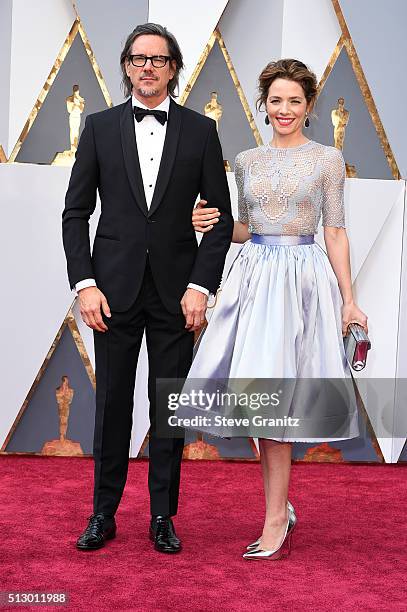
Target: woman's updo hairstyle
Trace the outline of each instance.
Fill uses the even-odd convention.
[[[270,62],[263,70],[260,75],[258,81],[258,87],[259,95],[256,101],[256,106],[259,111],[262,105],[266,106],[269,88],[272,82],[278,78],[294,81],[300,84],[304,92],[305,97],[311,111],[312,110],[317,96],[317,79],[315,74],[301,61],[294,59],[282,59]]]

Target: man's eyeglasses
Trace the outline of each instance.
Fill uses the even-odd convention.
[[[160,55],[153,56],[137,55],[128,55],[129,59],[133,66],[138,67],[144,67],[149,59],[155,68],[160,68],[164,67],[171,58],[170,56]]]

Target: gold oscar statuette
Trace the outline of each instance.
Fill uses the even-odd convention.
[[[184,459],[197,459],[216,460],[221,458],[218,450],[215,446],[205,442],[203,439],[203,433],[198,433],[196,441],[189,444],[184,447],[183,456]]]
[[[316,446],[308,448],[303,458],[303,461],[310,462],[324,462],[339,463],[344,461],[343,455],[341,450],[330,446],[326,441]]]
[[[331,111],[331,118],[334,129],[334,146],[340,150],[343,151],[344,140],[346,127],[349,121],[350,112],[344,106],[345,102],[343,97],[338,98],[338,106]],[[348,177],[356,177],[357,175],[356,169],[353,165],[346,163],[346,173]]]
[[[79,89],[79,85],[74,85],[72,95],[67,97],[66,101],[67,109],[69,116],[69,125],[70,149],[56,154],[51,164],[51,165],[64,166],[72,166],[75,160],[75,154],[77,150],[79,138],[79,134],[81,122],[81,114],[83,113],[85,106],[85,100],[80,94]]]
[[[334,127],[334,146],[343,152],[343,146],[345,134],[345,130],[349,120],[349,112],[344,106],[344,98],[340,97],[338,100],[338,104],[337,108],[333,109],[331,113],[332,123]]]
[[[69,386],[69,380],[67,376],[62,376],[61,385],[57,388],[55,393],[58,406],[59,420],[59,439],[51,440],[45,443],[41,451],[42,455],[58,455],[62,456],[83,455],[80,443],[69,440],[66,436],[71,402],[75,391]]]
[[[205,116],[209,117],[215,120],[217,129],[219,132],[219,123],[223,113],[223,109],[221,105],[218,101],[218,94],[215,90],[211,94],[211,98],[209,102],[204,106],[204,112]],[[226,171],[231,171],[231,167],[228,160],[224,160],[224,166]]]
[[[349,178],[357,178],[357,174],[356,167],[353,165],[349,164],[346,162],[345,161],[346,171],[346,176]]]
[[[204,110],[204,115],[210,117],[216,121],[217,128],[219,131],[219,122],[223,114],[223,110],[221,105],[217,99],[218,95],[217,92],[211,92],[211,100],[205,105]]]

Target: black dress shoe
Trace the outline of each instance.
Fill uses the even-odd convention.
[[[106,540],[113,539],[116,535],[116,525],[114,517],[107,517],[102,513],[99,513],[89,516],[89,523],[86,529],[78,539],[76,545],[79,550],[95,550],[104,546]]]
[[[175,529],[171,518],[169,517],[157,516],[152,518],[149,532],[150,540],[154,542],[154,547],[156,551],[167,553],[176,553],[181,551],[182,547],[181,542],[175,533]]]

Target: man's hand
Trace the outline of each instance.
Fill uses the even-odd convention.
[[[82,319],[86,325],[95,330],[100,332],[104,332],[108,330],[108,328],[103,321],[101,313],[101,307],[106,317],[110,317],[111,315],[110,309],[105,296],[97,287],[92,286],[80,290],[78,293],[80,305],[80,311]]]
[[[191,331],[197,331],[205,321],[205,315],[207,306],[208,298],[204,293],[195,289],[188,288],[184,294],[181,303],[182,310],[186,320],[185,328]]]

